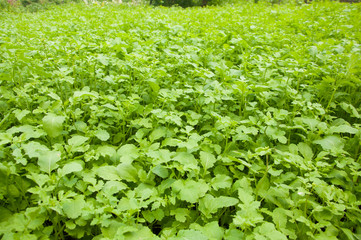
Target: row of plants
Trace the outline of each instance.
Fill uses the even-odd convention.
[[[0,19],[0,239],[315,239],[361,239],[360,181],[361,163],[360,152],[361,120],[361,6],[329,2],[298,6],[251,4],[222,7],[194,8],[168,8],[132,7],[107,5],[103,7],[76,5],[54,6],[45,12],[16,14],[5,12]]]

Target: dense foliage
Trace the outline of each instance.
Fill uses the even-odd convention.
[[[299,6],[273,6],[248,4],[243,6],[186,9],[109,6],[103,7],[65,6],[34,14],[2,14],[0,19],[0,238],[7,239],[194,239],[361,239],[360,185],[361,167],[360,149],[361,89],[361,6],[336,3],[315,4]]]

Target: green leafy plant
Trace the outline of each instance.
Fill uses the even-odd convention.
[[[335,2],[323,2],[297,6],[247,3],[231,6],[186,9],[142,6],[65,4],[32,14],[5,12],[0,18],[0,235],[4,239],[306,239],[359,239],[361,235],[360,186],[361,89],[360,72],[361,24],[360,5],[348,5]]]

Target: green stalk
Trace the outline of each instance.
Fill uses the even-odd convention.
[[[331,103],[332,102],[337,89],[338,89],[338,87],[337,85],[334,89],[334,91],[332,93],[331,98],[330,98],[325,110],[325,114],[321,117],[321,121],[322,121],[325,115],[326,115]]]
[[[10,113],[6,114],[2,121],[0,123],[0,128],[5,121],[6,123],[6,121],[9,117],[11,113],[10,111]]]

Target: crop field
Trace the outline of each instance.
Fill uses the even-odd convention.
[[[272,240],[303,239],[331,240],[340,239],[361,239],[361,31],[361,5],[326,2],[298,5],[279,5],[246,3],[219,7],[195,8],[129,6],[68,4],[35,13],[13,13],[6,11],[0,13],[0,239],[97,239],[181,239],[185,240],[222,239]]]

